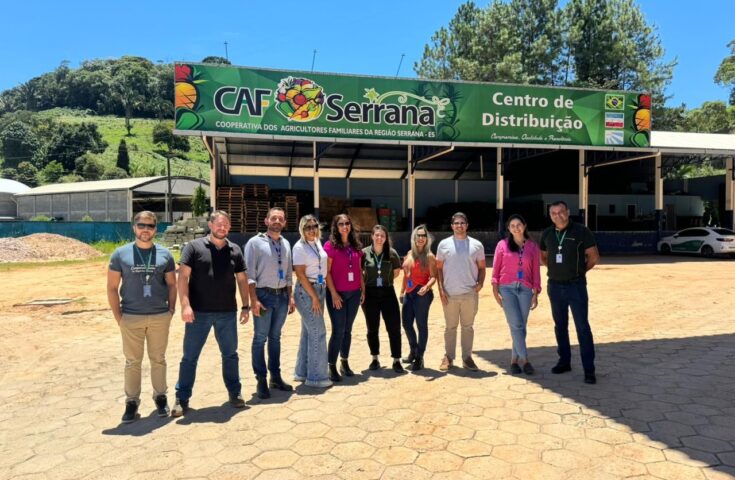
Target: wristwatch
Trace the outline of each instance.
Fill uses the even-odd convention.
[[[242,306],[241,310],[242,309],[244,311],[248,311],[250,310],[250,306],[248,305],[246,306]]]

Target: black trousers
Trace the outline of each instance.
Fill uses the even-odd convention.
[[[401,321],[399,304],[392,285],[391,287],[370,287],[366,288],[365,300],[362,306],[367,326],[367,339],[371,355],[379,355],[380,351],[379,333],[380,317],[382,313],[389,339],[392,358],[401,358]]]

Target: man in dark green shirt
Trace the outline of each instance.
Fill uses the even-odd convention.
[[[586,272],[593,268],[599,260],[599,254],[593,234],[585,225],[570,221],[568,205],[561,200],[551,204],[549,214],[554,225],[546,229],[542,234],[540,243],[541,261],[548,269],[548,283],[547,290],[551,305],[558,348],[559,361],[552,369],[552,373],[560,374],[571,370],[571,351],[568,328],[568,313],[571,309],[577,333],[584,372],[584,382],[591,384],[596,383],[594,360],[595,354],[593,337],[588,319],[588,299],[586,279]]]

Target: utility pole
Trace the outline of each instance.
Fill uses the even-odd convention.
[[[226,41],[224,42],[225,50],[225,57],[229,62],[228,53],[228,42]]]
[[[313,55],[311,69],[312,74],[314,70],[315,59],[317,51],[315,48],[313,51]]]

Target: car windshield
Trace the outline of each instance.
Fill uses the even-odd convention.
[[[733,231],[728,229],[720,228],[716,228],[718,229],[713,229],[714,232],[720,235],[735,235],[735,231]]]

